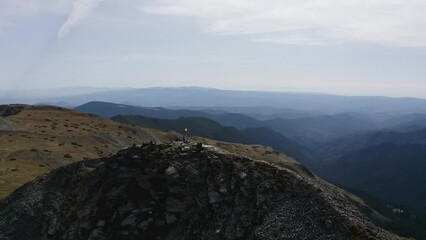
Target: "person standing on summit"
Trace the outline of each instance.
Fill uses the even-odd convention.
[[[184,129],[183,142],[185,143],[189,142],[188,133],[188,128],[186,128]]]

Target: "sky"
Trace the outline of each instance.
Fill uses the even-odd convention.
[[[422,0],[119,0],[0,0],[0,91],[84,86],[91,87],[131,87],[135,88],[188,86],[211,87],[225,89],[315,92],[348,95],[373,95],[426,98],[426,1]]]

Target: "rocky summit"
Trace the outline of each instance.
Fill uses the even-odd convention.
[[[400,239],[399,237],[380,228],[374,224],[381,216],[358,199],[342,190],[323,181],[312,175],[304,174],[263,161],[254,160],[209,147],[178,143],[167,144],[147,144],[122,150],[115,155],[99,159],[82,161],[60,168],[40,177],[18,189],[9,197],[0,203],[0,239],[116,239],[263,239]]]

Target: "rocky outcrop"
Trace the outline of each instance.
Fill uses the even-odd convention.
[[[15,115],[22,111],[24,107],[23,105],[0,105],[0,117],[6,117],[10,116]]]
[[[140,147],[133,147],[119,152],[115,155],[107,158],[79,162],[56,170],[25,185],[0,204],[0,239],[197,239],[382,239],[398,239],[400,238],[377,227],[360,211],[358,206],[344,196],[338,196],[341,191],[312,177],[301,175],[265,162],[261,162],[196,146],[171,144],[167,145],[146,144]]]

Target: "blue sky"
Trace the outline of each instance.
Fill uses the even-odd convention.
[[[351,95],[372,95],[426,97],[426,16],[426,1],[420,0],[204,0],[0,0],[0,82],[3,91],[38,88],[49,88],[79,86],[104,87],[198,86],[231,89],[317,92]]]

